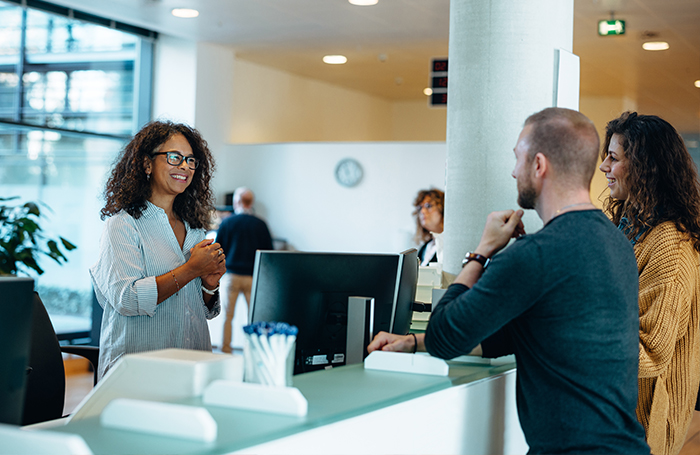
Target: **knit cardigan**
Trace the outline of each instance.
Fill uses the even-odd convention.
[[[699,313],[700,274],[698,253],[693,247],[688,235],[678,231],[673,222],[665,222],[653,228],[634,248],[637,261],[640,280],[639,299],[640,329],[639,394],[637,410],[637,417],[644,428],[653,455],[676,455],[682,448],[694,410],[700,379],[700,326]]]

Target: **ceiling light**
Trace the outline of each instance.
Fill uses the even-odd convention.
[[[323,57],[323,62],[329,64],[343,64],[347,62],[347,58],[345,56],[341,55],[327,55]]]
[[[431,96],[433,92],[431,88],[425,88],[423,91],[424,95],[429,96]]]
[[[644,50],[653,51],[658,51],[665,50],[669,49],[669,45],[667,42],[661,41],[655,41],[653,42],[645,42],[642,46]]]
[[[700,88],[700,80],[696,80],[694,83],[695,87]]]
[[[352,4],[358,6],[370,6],[378,4],[378,0],[347,0]]]
[[[183,8],[174,8],[176,9],[172,9],[171,14],[176,17],[183,18],[193,18],[197,17],[199,14],[198,10]]]

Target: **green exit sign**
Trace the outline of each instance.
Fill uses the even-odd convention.
[[[625,21],[619,20],[603,20],[598,22],[598,34],[602,36],[615,35],[621,35],[625,34]]]

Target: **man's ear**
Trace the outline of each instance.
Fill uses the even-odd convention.
[[[537,153],[533,160],[533,169],[535,177],[541,178],[545,176],[549,171],[549,161],[545,155],[541,153]]]

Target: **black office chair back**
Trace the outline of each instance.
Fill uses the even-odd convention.
[[[27,425],[54,419],[62,417],[65,397],[65,373],[60,346],[48,314],[38,294],[35,292],[34,297],[31,336],[31,345],[22,424]]]
[[[0,353],[0,423],[15,425],[21,424],[24,405],[25,391],[27,377],[26,370],[29,360],[32,317],[34,280],[32,278],[0,276],[0,344],[1,348]]]

